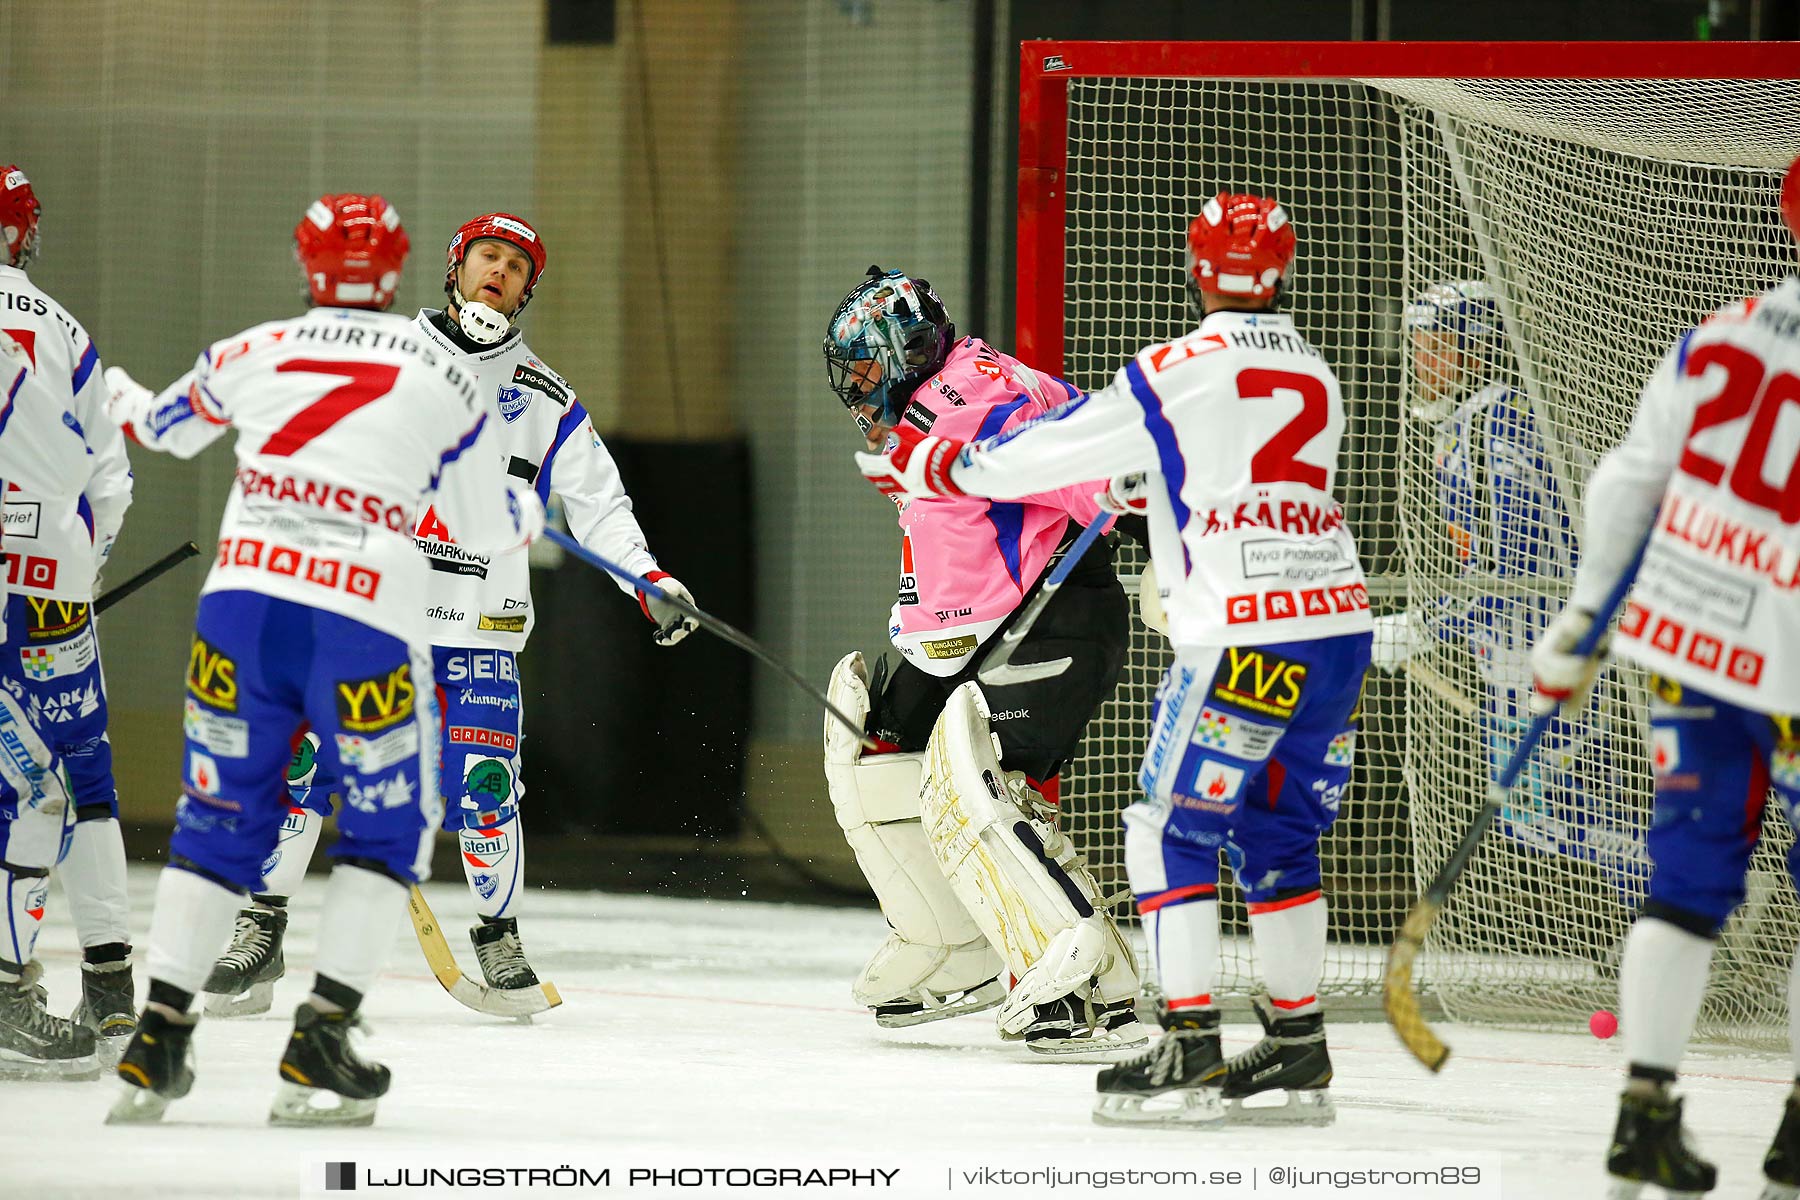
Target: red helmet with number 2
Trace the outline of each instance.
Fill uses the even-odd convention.
[[[1789,168],[1784,179],[1781,194],[1781,210],[1785,221],[1795,238],[1800,240],[1800,158],[1796,158]]]
[[[1259,298],[1272,295],[1291,265],[1297,241],[1285,210],[1273,199],[1254,195],[1221,192],[1206,204],[1190,225],[1187,238],[1187,267],[1195,286],[1205,295]]]
[[[532,270],[520,297],[519,312],[529,303],[534,289],[547,267],[547,250],[534,228],[522,218],[503,212],[493,212],[476,217],[467,222],[457,231],[448,244],[445,284],[447,292],[456,296],[456,274],[469,245],[476,241],[489,238],[505,241],[521,249],[531,261]]]
[[[311,204],[295,229],[296,255],[304,271],[313,304],[384,309],[392,303],[410,242],[396,211],[381,195],[328,194]]]
[[[7,264],[24,269],[34,256],[37,246],[37,231],[41,207],[28,179],[18,166],[9,164],[0,167],[0,237],[4,242]]]

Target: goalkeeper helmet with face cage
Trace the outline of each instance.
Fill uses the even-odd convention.
[[[1273,198],[1222,191],[1207,203],[1190,224],[1187,236],[1187,274],[1193,286],[1204,296],[1244,299],[1278,298],[1296,251],[1296,235],[1286,212]]]
[[[1490,366],[1494,365],[1504,347],[1502,318],[1496,296],[1491,287],[1483,280],[1461,280],[1434,284],[1428,287],[1404,310],[1403,323],[1407,330],[1446,331],[1455,334],[1457,352],[1477,357]]]
[[[4,243],[8,264],[24,270],[34,258],[39,248],[38,226],[41,206],[28,179],[18,166],[9,164],[0,167],[0,237]]]
[[[1483,280],[1462,280],[1437,283],[1425,288],[1403,313],[1403,325],[1412,340],[1413,384],[1409,410],[1418,418],[1433,424],[1451,415],[1462,396],[1500,377],[1507,361],[1502,316],[1494,290]]]
[[[868,279],[847,295],[831,318],[823,344],[829,385],[846,407],[859,414],[863,405],[876,407],[875,423],[892,427],[918,385],[942,366],[956,340],[956,329],[929,281],[871,265]]]

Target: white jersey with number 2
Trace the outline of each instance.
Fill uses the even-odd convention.
[[[971,447],[951,472],[956,484],[977,495],[1006,496],[1045,491],[1087,479],[1139,472],[1148,473],[1150,544],[1174,645],[1215,647],[1311,640],[1372,629],[1368,594],[1355,543],[1334,493],[1345,417],[1338,380],[1320,355],[1282,314],[1225,311],[1212,314],[1189,336],[1141,350],[1105,388],[1072,401],[1039,420]]]
[[[205,592],[250,590],[342,614],[419,645],[430,642],[422,611],[429,571],[411,533],[426,498],[468,505],[455,519],[472,549],[503,550],[519,544],[503,471],[487,425],[488,403],[468,365],[437,350],[407,318],[383,313],[320,307],[296,318],[266,323],[215,344],[202,353],[193,371],[131,413],[127,434],[148,447],[191,458],[230,427],[237,429],[237,468]],[[467,474],[466,486],[449,487],[447,475]]]
[[[1619,623],[1619,654],[1723,700],[1763,712],[1800,713],[1800,279],[1790,277],[1769,291],[1725,308],[1675,342],[1645,386],[1627,438],[1604,459],[1587,490],[1583,555],[1572,602],[1596,611],[1629,562],[1647,527],[1654,524],[1644,561]]]

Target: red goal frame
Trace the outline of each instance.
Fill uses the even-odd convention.
[[[1131,42],[1042,40],[1021,42],[1017,216],[1016,354],[1035,368],[1059,375],[1064,372],[1065,191],[1068,85],[1070,79],[1100,77],[1292,78],[1453,78],[1466,77],[1590,79],[1663,78],[1800,78],[1800,42]]]

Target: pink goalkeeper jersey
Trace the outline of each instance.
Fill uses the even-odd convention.
[[[1099,513],[1094,495],[1104,487],[1103,479],[1005,501],[968,496],[917,496],[903,502],[898,518],[903,535],[900,586],[888,629],[893,644],[913,665],[934,676],[954,676],[1017,607],[1044,570],[1072,519],[1086,525]],[[926,433],[971,441],[990,437],[1039,417],[1078,394],[1071,384],[1037,372],[972,336],[955,346],[941,371],[917,388],[901,419]]]

